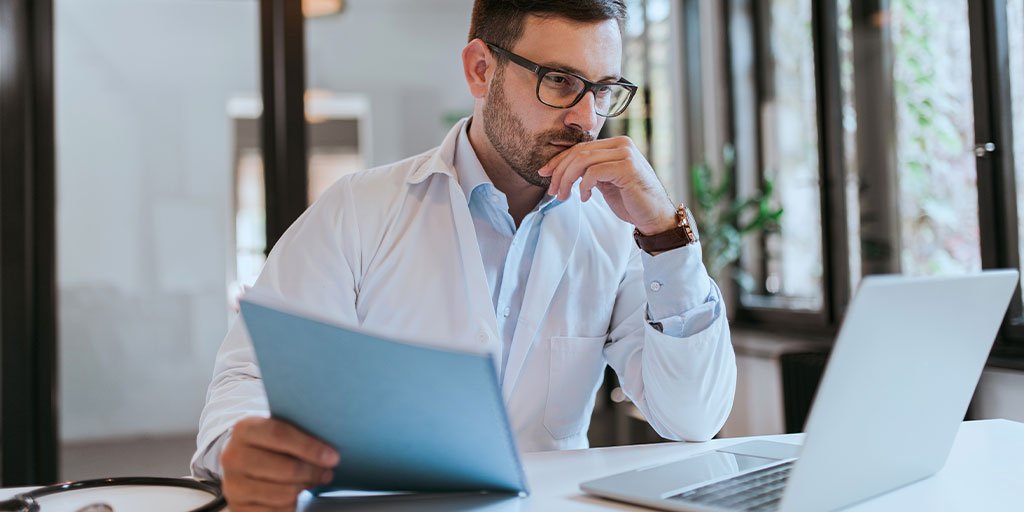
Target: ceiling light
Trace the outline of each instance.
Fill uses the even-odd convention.
[[[338,13],[342,11],[344,7],[344,0],[302,0],[302,7],[303,15],[307,18],[314,18]]]

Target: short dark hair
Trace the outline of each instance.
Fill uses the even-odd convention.
[[[535,15],[545,17],[559,17],[585,23],[594,23],[614,18],[618,22],[621,29],[625,22],[627,12],[624,0],[475,0],[473,9],[469,34],[469,41],[479,38],[484,41],[509,50],[522,35],[526,15]]]

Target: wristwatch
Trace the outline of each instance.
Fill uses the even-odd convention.
[[[663,252],[685,246],[698,241],[698,233],[690,211],[683,204],[679,204],[676,211],[678,223],[676,227],[666,231],[648,236],[641,234],[638,229],[634,229],[634,239],[639,247],[647,253]]]

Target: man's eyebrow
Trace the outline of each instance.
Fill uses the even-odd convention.
[[[566,71],[581,76],[586,77],[585,73],[581,70],[570,65],[555,63],[551,63],[547,64],[540,64],[543,66],[556,69],[562,71]],[[605,82],[618,82],[622,80],[623,76],[607,75],[595,81],[596,83]]]

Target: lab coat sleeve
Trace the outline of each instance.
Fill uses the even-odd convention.
[[[289,228],[274,247],[254,287],[273,294],[303,311],[316,312],[343,322],[355,323],[356,274],[359,268],[359,243],[342,244],[341,240],[358,241],[360,235],[353,205],[352,189],[345,178],[334,185]],[[230,437],[234,424],[241,419],[252,416],[269,417],[267,400],[250,338],[242,320],[236,317],[217,355],[197,438],[197,449],[191,462],[192,474],[198,478],[219,480],[222,475],[220,456]]]
[[[724,305],[718,287],[709,277],[699,258],[700,246],[696,244],[686,248],[690,253],[670,251],[652,259],[674,263],[663,268],[645,263],[639,248],[632,248],[626,271],[617,291],[608,343],[604,349],[605,357],[619,377],[621,387],[656,431],[665,438],[675,440],[702,441],[710,439],[721,429],[731,410],[736,386],[736,367]],[[651,318],[665,322],[665,332],[660,332],[648,323]],[[677,275],[668,275],[666,268],[675,267]],[[659,294],[676,294],[662,299]]]
[[[707,275],[702,259],[700,244],[691,244],[653,256],[640,250],[643,267],[643,283],[648,303],[647,314],[650,320],[661,324],[663,333],[679,338],[685,338],[708,328],[725,311],[716,304],[722,300],[716,285]]]

